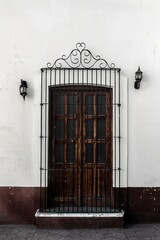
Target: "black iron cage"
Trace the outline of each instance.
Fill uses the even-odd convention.
[[[120,210],[120,191],[121,183],[120,134],[120,69],[116,68],[114,64],[109,65],[106,61],[98,56],[94,57],[84,43],[77,43],[76,48],[72,50],[69,56],[63,56],[55,61],[54,64],[48,63],[46,68],[41,68],[41,101],[40,105],[41,109],[40,146],[40,211],[48,212],[79,213],[116,212]]]

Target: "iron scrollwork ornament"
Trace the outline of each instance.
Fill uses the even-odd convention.
[[[113,69],[115,66],[114,62],[109,65],[105,59],[102,59],[98,54],[95,58],[92,54],[87,48],[86,50],[86,44],[82,42],[83,43],[78,43],[76,44],[76,48],[72,50],[68,57],[66,55],[62,55],[62,57],[57,59],[54,63],[53,66],[51,63],[47,63],[47,68],[76,68],[74,69],[79,68],[81,67],[87,69],[96,68],[105,69],[103,68],[108,68]]]

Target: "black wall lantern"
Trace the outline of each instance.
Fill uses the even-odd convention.
[[[140,87],[140,83],[143,77],[143,73],[140,69],[140,67],[138,67],[138,69],[135,73],[135,80],[136,80],[134,84],[135,89],[139,89]]]
[[[21,83],[19,89],[20,95],[23,97],[24,101],[27,94],[27,82],[21,79]]]

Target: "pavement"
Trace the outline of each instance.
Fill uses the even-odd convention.
[[[140,239],[147,240],[160,240],[160,224],[139,224],[135,225],[130,225],[124,228],[92,229],[81,229],[63,230],[41,229],[36,228],[36,226],[28,225],[0,225],[0,240],[5,240],[3,239],[12,240],[142,240]]]

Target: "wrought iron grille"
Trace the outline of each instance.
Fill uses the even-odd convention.
[[[120,210],[120,189],[121,183],[120,179],[121,173],[120,144],[120,69],[115,67],[113,63],[110,65],[103,59],[98,56],[94,57],[84,43],[77,43],[76,48],[72,50],[68,58],[64,55],[53,63],[55,64],[48,63],[46,68],[41,68],[41,118],[40,141],[40,211],[60,212],[69,213],[77,212],[81,213],[86,212],[116,212]]]

